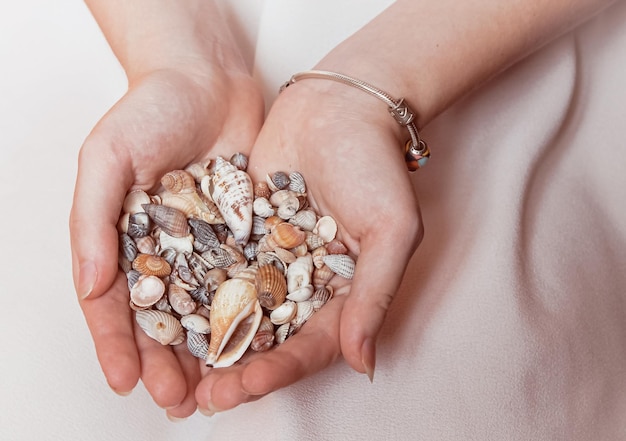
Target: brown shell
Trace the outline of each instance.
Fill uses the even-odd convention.
[[[316,289],[322,287],[326,286],[335,273],[325,264],[319,268],[315,268],[313,272],[313,284]]]
[[[161,179],[161,183],[165,189],[174,194],[188,193],[192,193],[196,191],[195,179],[191,174],[184,170],[174,170],[165,174]]]
[[[254,196],[258,198],[259,197],[263,197],[268,199],[271,195],[271,191],[267,183],[262,181],[263,182],[259,182],[254,185]]]
[[[254,338],[251,343],[250,348],[257,352],[262,352],[270,349],[274,344],[275,337],[274,332],[274,326],[268,316],[264,316],[262,319],[256,334]]]
[[[187,222],[187,219],[184,213],[174,208],[162,205],[150,204],[143,204],[142,206],[151,219],[164,231],[168,234],[174,237],[186,237],[190,232],[190,228]]]
[[[280,217],[276,216],[269,216],[265,221],[264,225],[266,230],[268,231],[272,231],[274,227],[283,222],[284,222]]]
[[[275,265],[267,265],[259,267],[256,275],[255,284],[257,292],[257,296],[261,305],[266,308],[272,310],[281,305],[285,300],[287,292],[287,286],[285,278],[282,272]]]
[[[144,275],[151,275],[159,277],[163,277],[168,276],[171,272],[171,267],[165,259],[157,255],[147,254],[140,254],[132,261],[132,268]]]
[[[326,286],[322,286],[317,288],[314,292],[312,296],[309,300],[310,300],[315,310],[317,311],[333,297],[333,291],[332,287]]]
[[[326,248],[329,254],[346,254],[348,251],[347,247],[342,242],[337,239],[333,239],[325,245]]]
[[[286,249],[294,248],[303,243],[306,238],[306,233],[296,226],[287,222],[282,222],[274,227],[271,234],[273,239],[279,247]]]

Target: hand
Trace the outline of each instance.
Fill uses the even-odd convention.
[[[131,80],[128,92],[100,121],[86,140],[80,153],[74,199],[70,220],[74,279],[80,303],[93,338],[100,363],[109,385],[120,394],[129,393],[140,377],[158,405],[168,409],[168,414],[179,417],[189,416],[196,408],[193,392],[200,377],[199,363],[184,347],[165,347],[145,335],[137,326],[130,309],[126,277],[118,268],[118,234],[116,226],[124,198],[128,190],[139,188],[147,191],[158,187],[161,176],[166,172],[217,155],[228,157],[237,151],[247,152],[259,130],[263,115],[263,102],[258,88],[242,66],[224,69],[204,64],[190,68],[158,69]]]
[[[384,104],[360,91],[325,80],[305,80],[288,88],[274,104],[251,153],[249,171],[255,182],[274,171],[300,171],[305,178],[311,203],[319,213],[333,216],[338,223],[340,238],[358,258],[355,277],[350,281],[336,277],[332,281],[336,296],[309,320],[300,331],[280,346],[268,352],[256,354],[240,364],[229,368],[213,369],[198,385],[196,395],[198,405],[212,411],[229,409],[293,383],[326,367],[341,354],[353,369],[372,377],[375,363],[375,343],[389,306],[400,283],[408,261],[422,237],[422,225],[418,205],[403,158],[402,137],[408,136],[386,111]]]

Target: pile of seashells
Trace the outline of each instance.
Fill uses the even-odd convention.
[[[333,296],[333,288],[327,284],[335,274],[351,280],[356,262],[348,255],[346,246],[335,238],[338,226],[332,217],[318,215],[308,204],[305,181],[300,173],[276,172],[267,176],[265,181],[254,184],[246,171],[247,156],[237,153],[229,160],[219,157],[207,165],[195,163],[183,170],[173,170],[161,178],[162,187],[154,196],[137,189],[127,194],[118,226],[120,234],[120,267],[127,274],[131,307],[135,312],[136,321],[147,335],[165,345],[177,345],[186,341],[189,351],[209,366],[224,367],[235,364],[247,350],[264,351],[282,342],[296,331]]]

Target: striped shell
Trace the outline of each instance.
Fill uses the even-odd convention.
[[[273,265],[266,265],[259,268],[256,274],[255,284],[258,298],[261,305],[267,309],[274,310],[284,302],[287,291],[287,285],[284,276],[280,270]]]
[[[292,191],[301,194],[306,194],[306,186],[304,178],[301,173],[297,172],[292,172],[289,176],[290,182],[288,188]]]
[[[272,229],[271,236],[274,240],[277,246],[286,249],[294,248],[303,243],[306,238],[306,233],[297,226],[286,222],[281,222]]]
[[[355,262],[350,256],[343,254],[330,254],[323,257],[323,261],[334,273],[344,278],[348,279],[352,279],[354,275],[355,267]]]
[[[289,222],[300,227],[303,230],[307,231],[311,231],[315,228],[317,221],[317,216],[314,211],[309,209],[299,211],[293,216],[289,219]]]
[[[146,334],[163,345],[176,345],[182,343],[185,339],[184,329],[178,320],[172,315],[162,311],[156,310],[142,310],[136,312],[136,321]]]
[[[194,356],[200,359],[205,359],[207,355],[209,346],[208,341],[206,337],[203,333],[199,333],[192,330],[187,331],[187,347],[190,353]]]
[[[165,174],[161,179],[161,183],[165,189],[174,194],[189,193],[196,193],[196,185],[194,177],[191,174],[184,170],[174,170]]]
[[[151,219],[168,234],[174,237],[184,237],[191,233],[185,214],[176,209],[162,205],[150,204],[143,204],[142,206]]]
[[[168,276],[171,272],[171,268],[168,262],[163,258],[159,256],[150,254],[140,254],[132,261],[132,268],[145,275],[151,275],[159,277],[163,277]]]

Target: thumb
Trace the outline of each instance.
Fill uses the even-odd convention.
[[[361,250],[349,294],[342,311],[340,322],[340,342],[343,356],[351,367],[359,372],[366,373],[371,381],[373,380],[376,356],[376,340],[385,319],[388,310],[400,284],[408,262],[422,236],[422,226],[419,216],[411,220],[409,230],[405,227],[387,225],[388,229],[371,234],[361,241]],[[399,240],[390,239],[390,231],[394,231]]]
[[[115,153],[103,142],[90,136],[81,149],[78,162],[78,171],[69,223],[72,253],[73,275],[75,288],[80,299],[95,298],[108,290],[113,283],[117,271],[118,251],[118,241],[117,222],[126,192],[130,185],[131,174],[124,166],[128,161]]]

